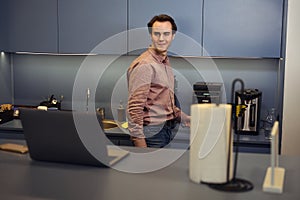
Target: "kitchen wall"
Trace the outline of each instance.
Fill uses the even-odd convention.
[[[83,56],[67,55],[38,55],[12,54],[14,83],[14,103],[17,105],[37,105],[42,101],[54,94],[58,100],[62,94],[64,97],[62,104],[62,109],[72,109],[72,97],[75,104],[86,104],[86,90],[88,87],[91,91],[91,105],[98,107],[105,107],[107,118],[113,118],[121,101],[126,107],[127,95],[126,70],[136,56],[123,56],[119,57],[104,55]],[[218,82],[224,83],[223,97],[222,102],[225,103],[230,102],[231,90],[231,83],[236,78],[240,78],[244,80],[246,88],[257,88],[262,91],[262,117],[264,117],[266,110],[279,104],[278,83],[278,59],[249,59],[217,58],[214,59],[190,57],[184,58],[172,57],[171,61],[176,77],[178,83],[177,94],[182,108],[186,113],[190,112],[190,105],[194,102],[192,85],[197,81]]]

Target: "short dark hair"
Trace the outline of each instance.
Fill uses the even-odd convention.
[[[149,33],[152,34],[152,28],[153,24],[157,21],[162,22],[169,21],[171,23],[172,27],[172,33],[175,34],[177,30],[177,26],[174,20],[171,16],[164,14],[159,14],[161,15],[157,15],[152,18],[148,23],[148,25],[147,23]]]

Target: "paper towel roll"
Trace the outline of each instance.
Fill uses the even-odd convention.
[[[231,121],[231,105],[227,104],[222,104],[218,105],[214,104],[196,104],[191,106],[191,118],[190,151],[189,176],[191,180],[198,183],[202,182],[211,183],[227,183],[227,172],[229,172],[228,180],[231,180],[233,175],[232,154],[232,137],[230,141]],[[228,155],[230,155],[229,171],[227,170],[228,162]]]

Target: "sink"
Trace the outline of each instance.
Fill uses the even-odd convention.
[[[105,119],[103,121],[102,119],[103,129],[106,130],[107,130],[118,127],[117,123],[113,120]]]

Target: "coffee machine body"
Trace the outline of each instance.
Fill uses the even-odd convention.
[[[259,133],[260,120],[261,104],[261,100],[262,92],[257,89],[245,89],[244,92],[240,91],[236,91],[235,97],[236,97],[235,101],[236,105],[243,105],[245,109],[240,121],[236,124],[238,133],[241,134],[245,134],[258,135]]]

